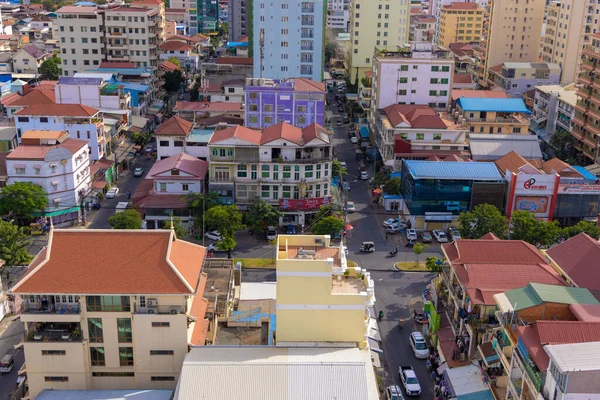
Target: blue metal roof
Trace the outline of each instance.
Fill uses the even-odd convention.
[[[531,114],[531,113],[526,107],[522,99],[512,98],[474,98],[462,97],[457,100],[457,105],[466,112],[469,111],[492,112],[517,112]]]
[[[432,161],[410,160],[404,160],[405,166],[412,175],[414,179],[448,179],[469,180],[492,181],[502,181],[503,179],[496,166],[493,162],[470,162],[448,161]]]
[[[77,77],[60,77],[58,83],[62,85],[100,85],[102,82],[102,78]]]
[[[97,7],[97,4],[93,2],[87,1],[82,1],[75,3],[74,6],[86,6]]]
[[[598,179],[594,174],[589,171],[584,167],[578,166],[571,166],[587,180],[598,180]]]
[[[227,42],[227,43],[226,47],[230,48],[241,47],[248,47],[248,42]]]
[[[366,126],[361,126],[359,130],[359,135],[360,133],[361,138],[369,138],[369,128]]]
[[[187,139],[188,142],[201,143],[208,143],[210,140],[214,132],[214,130],[196,129],[192,129],[191,133]]]
[[[140,84],[127,82],[121,82],[119,83],[123,86],[125,90],[129,90],[136,91],[144,92],[150,89],[151,88],[147,85]]]

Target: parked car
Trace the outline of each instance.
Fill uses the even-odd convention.
[[[277,238],[277,229],[273,226],[269,226],[267,229],[266,234],[267,240],[273,240]]]
[[[368,180],[369,178],[368,172],[366,171],[360,171],[359,179],[362,180]]]
[[[400,229],[398,225],[393,225],[395,226],[390,226],[385,228],[386,233],[391,234],[395,234],[400,232]]]
[[[416,396],[420,395],[421,391],[421,387],[415,372],[411,366],[404,365],[399,367],[399,371],[400,379],[404,387],[405,391],[408,396]]]
[[[347,206],[346,208],[348,213],[354,213],[356,211],[355,204],[354,202],[350,201],[347,202]]]
[[[401,389],[398,385],[391,385],[386,388],[386,400],[404,400],[404,398]]]
[[[448,242],[447,236],[446,235],[443,231],[437,230],[433,230],[432,233],[436,240],[440,243],[444,243]]]
[[[423,336],[420,332],[415,331],[410,334],[409,341],[410,346],[414,353],[416,358],[421,359],[426,359],[429,355],[429,350],[426,342]]]
[[[357,144],[359,143],[359,139],[355,136],[352,136],[350,140],[352,144]]]
[[[427,243],[433,242],[432,241],[433,239],[431,233],[428,231],[423,231],[421,234],[421,236],[422,242]]]
[[[450,227],[450,228],[448,231],[449,236],[452,241],[456,240],[461,239],[461,236],[459,231],[458,228],[454,227]]]
[[[343,183],[342,181],[342,189],[349,192],[351,189],[351,188],[348,182],[344,181]]]
[[[219,232],[215,230],[215,231],[206,232],[204,236],[209,239],[217,241],[221,240],[221,237]]]
[[[406,239],[409,240],[414,241],[418,239],[416,230],[414,229],[407,229],[406,232]]]
[[[295,226],[291,224],[289,225],[287,225],[285,229],[286,234],[296,234]]]
[[[342,168],[347,170],[347,163],[344,161],[340,161],[340,165]]]
[[[113,187],[108,190],[105,196],[108,199],[113,199],[118,195],[119,191],[119,189],[115,187]]]
[[[384,221],[383,223],[384,227],[390,226],[391,225],[395,223],[397,224],[398,222],[398,218],[389,218],[389,219]]]
[[[349,123],[350,121],[349,122],[349,118],[348,114],[344,113],[343,116],[343,122],[345,123]]]
[[[136,168],[134,171],[134,177],[141,177],[143,175],[144,171],[144,169],[142,168]]]
[[[219,242],[214,242],[216,243],[212,243],[207,246],[207,251],[212,252],[223,252],[227,251],[225,250],[221,247]]]

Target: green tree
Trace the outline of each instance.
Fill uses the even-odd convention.
[[[119,213],[114,214],[113,216],[109,217],[109,224],[115,229],[142,229],[142,219],[140,213],[134,209],[127,209]]]
[[[258,233],[263,233],[268,226],[277,226],[281,217],[283,217],[283,213],[262,199],[255,199],[248,207],[248,208],[245,220],[247,225],[253,230]]]
[[[331,203],[320,207],[316,214],[315,213],[314,221],[318,221],[323,218],[330,216],[334,216],[340,218],[342,217],[342,209],[339,207]]]
[[[43,61],[40,67],[40,72],[44,77],[45,79],[52,80],[58,80],[62,74],[61,65],[62,61],[55,53],[53,56]]]
[[[19,227],[13,223],[4,221],[0,219],[0,259],[5,263],[1,266],[0,277],[3,291],[6,291],[10,277],[8,268],[16,266],[28,265],[32,258],[27,251],[27,247],[30,241],[23,227]]]
[[[178,66],[178,67],[182,67],[181,66],[180,60],[176,57],[173,56],[168,58],[168,61]]]
[[[494,205],[488,204],[479,204],[471,211],[461,213],[458,218],[459,224],[459,231],[462,237],[466,239],[477,239],[490,232],[500,238],[504,238],[507,226],[507,220]]]
[[[217,230],[220,234],[221,238],[218,242],[218,246],[228,252],[228,258],[231,258],[231,252],[234,248],[236,244],[234,237],[236,232],[244,228],[242,221],[242,215],[236,205],[217,205],[209,209],[205,214],[205,221],[207,229],[212,230]]]
[[[178,70],[173,71],[169,71],[164,74],[164,88],[167,92],[171,92],[171,93],[179,91],[182,85],[183,77],[182,71]]]
[[[401,179],[397,177],[393,177],[385,183],[383,189],[384,193],[393,195],[397,195],[401,194],[402,187],[402,183]]]
[[[384,169],[385,170],[381,170],[376,173],[373,179],[373,185],[378,188],[382,185],[386,184],[390,179],[390,175],[389,171]]]
[[[522,240],[534,245],[546,247],[556,243],[562,232],[561,228],[556,221],[547,221],[537,220],[532,212],[521,210],[516,210],[511,217],[510,226],[510,239],[517,240]]]
[[[171,220],[169,226],[172,224],[173,230],[175,231],[176,237],[180,239],[187,235],[188,233],[187,229],[183,226],[181,217],[173,217],[173,213],[171,213],[170,216]]]
[[[426,258],[426,262],[425,264],[427,269],[432,272],[438,274],[441,272],[442,268],[442,263],[437,261],[441,260],[435,256],[431,256]]]
[[[562,160],[566,160],[569,156],[571,148],[572,138],[570,133],[566,131],[555,131],[551,137],[549,142],[550,146],[554,149],[556,153],[556,157]]]
[[[577,235],[583,232],[584,233],[597,240],[600,239],[600,228],[595,223],[584,221],[580,221],[575,225],[563,228],[563,235],[566,239]]]
[[[312,234],[317,235],[329,235],[340,234],[344,226],[344,222],[341,218],[334,216],[327,216],[313,223],[311,230]]]
[[[196,227],[199,229],[203,227],[204,213],[211,208],[220,204],[219,197],[218,193],[212,192],[206,193],[191,193],[186,196],[187,205],[187,209],[191,211],[192,215],[194,216]]]
[[[46,193],[41,186],[31,182],[16,182],[6,186],[0,190],[0,215],[5,216],[9,219],[13,218],[18,219],[20,223],[25,223],[31,218],[33,213],[40,212],[46,208],[48,202]]]
[[[419,242],[417,242],[413,247],[413,253],[415,254],[416,258],[416,264],[419,265],[419,256],[423,254],[428,246],[423,244]]]
[[[347,174],[347,169],[342,166],[341,161],[337,160],[333,160],[332,165],[332,177],[339,177]]]

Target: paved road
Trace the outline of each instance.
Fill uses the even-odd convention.
[[[20,321],[14,321],[10,322],[4,321],[3,325],[7,327],[0,337],[0,358],[14,349],[14,345],[20,341],[24,333],[24,324]],[[16,387],[17,373],[23,364],[24,362],[24,357],[23,350],[21,349],[16,351],[15,363],[11,373],[0,375],[0,400],[9,400],[12,392]]]
[[[146,160],[145,157],[139,157],[131,170],[125,172],[120,175],[117,185],[119,189],[119,193],[115,199],[105,199],[102,204],[102,208],[96,212],[93,222],[89,226],[90,229],[112,229],[107,219],[111,216],[114,215],[116,207],[119,202],[128,202],[127,193],[129,190],[133,196],[137,188],[153,165],[153,160]],[[140,177],[133,177],[133,170],[138,167],[144,168],[144,176]]]

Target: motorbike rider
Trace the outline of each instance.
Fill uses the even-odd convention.
[[[383,320],[384,314],[383,310],[380,310],[378,314],[378,317],[381,322],[382,318]]]

